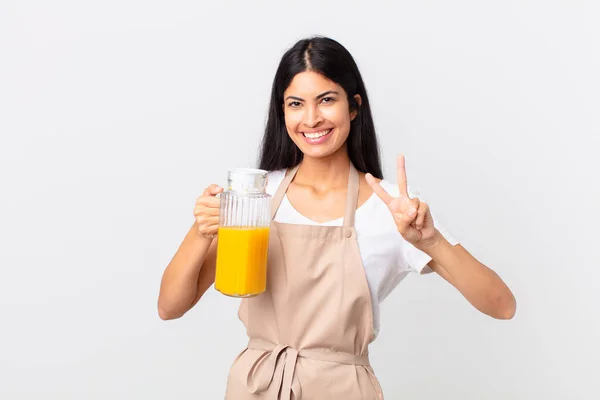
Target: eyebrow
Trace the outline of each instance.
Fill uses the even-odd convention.
[[[330,90],[332,91],[327,91],[317,96],[316,97],[317,100],[322,98],[326,96],[331,94],[335,94],[339,95],[340,94],[336,91]],[[305,101],[302,98],[294,96],[289,96],[284,100],[288,101],[286,100],[292,99],[300,101]]]

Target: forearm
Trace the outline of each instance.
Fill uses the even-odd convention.
[[[511,319],[516,309],[516,301],[510,289],[495,272],[480,262],[474,257],[461,245],[453,246],[437,231],[435,238],[428,244],[421,246],[421,250],[428,254],[433,259],[435,267],[441,275],[445,274],[450,277],[450,281],[475,308],[484,313],[498,319]]]
[[[178,318],[188,311],[197,296],[199,275],[203,264],[211,244],[212,240],[200,236],[194,226],[192,226],[163,274],[158,301],[159,314],[161,318],[166,319]]]

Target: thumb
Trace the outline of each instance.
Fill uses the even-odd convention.
[[[215,196],[220,193],[223,192],[223,188],[215,184],[210,184],[212,185],[208,186],[204,192],[204,195],[213,196]]]

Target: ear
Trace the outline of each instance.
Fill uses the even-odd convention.
[[[356,117],[358,113],[358,109],[360,108],[362,103],[362,99],[360,95],[359,94],[355,94],[353,97],[357,106],[358,107],[351,107],[350,118],[352,122]]]

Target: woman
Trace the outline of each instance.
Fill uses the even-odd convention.
[[[344,47],[332,39],[318,37],[299,41],[284,54],[274,78],[267,125],[261,149],[260,168],[269,171],[268,193],[273,194],[267,292],[241,302],[239,315],[248,330],[249,344],[235,360],[229,374],[226,399],[383,399],[381,389],[368,360],[368,346],[376,337],[379,326],[379,304],[409,272],[435,272],[459,290],[474,307],[493,318],[511,319],[517,306],[511,291],[495,273],[476,259],[451,237],[434,219],[427,204],[412,195],[406,181],[404,157],[398,156],[396,185],[383,179],[376,136],[367,93],[355,61]],[[214,282],[219,205],[218,195],[223,188],[211,184],[197,201],[194,211],[195,221],[164,273],[158,302],[159,316],[164,319],[179,318],[191,308]]]

